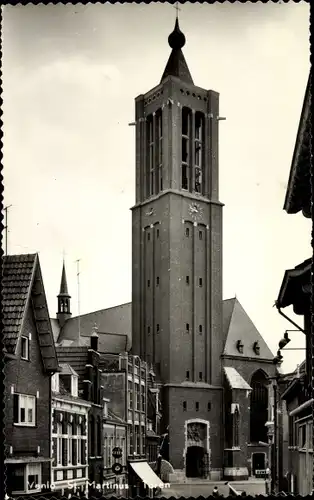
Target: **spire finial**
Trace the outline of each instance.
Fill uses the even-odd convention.
[[[178,7],[178,3],[177,1],[174,7],[176,10],[176,16],[175,27],[173,31],[169,36],[168,38],[168,42],[171,48],[174,49],[178,50],[182,48],[185,44],[185,37],[183,33],[181,32],[179,27],[178,12],[178,11],[182,10]]]
[[[176,0],[174,8],[176,9],[176,20],[178,20],[178,12],[181,11],[181,10],[178,5],[180,3],[177,1]]]

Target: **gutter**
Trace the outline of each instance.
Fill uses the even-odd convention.
[[[287,320],[294,326],[299,330],[306,334],[305,330],[299,326],[292,320],[282,312],[280,307],[278,306],[277,301],[275,304],[280,315],[284,317]]]
[[[312,398],[293,410],[289,413],[289,416],[293,416],[298,414],[302,411],[310,406],[314,403],[314,399]]]

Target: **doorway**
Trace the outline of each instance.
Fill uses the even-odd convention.
[[[205,460],[204,462],[205,457],[204,448],[199,446],[191,446],[187,448],[186,459],[186,477],[194,478],[197,477],[203,477],[205,472]]]
[[[266,466],[266,462],[265,453],[253,453],[252,456],[252,475],[255,476],[256,476],[256,471],[259,470],[265,470]]]

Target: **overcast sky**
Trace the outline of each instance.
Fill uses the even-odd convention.
[[[73,313],[78,314],[77,295],[76,259],[80,259],[80,278],[81,314],[131,301],[131,207],[134,203],[135,155],[134,128],[127,125],[134,120],[134,98],[158,84],[170,53],[167,38],[174,25],[175,11],[171,4],[150,4],[11,6],[3,7],[4,165],[5,205],[13,204],[9,212],[9,254],[39,252],[50,313],[55,317],[64,250]],[[226,3],[220,4],[181,4],[180,26],[187,39],[184,54],[196,85],[220,92],[220,114],[228,119],[220,123],[220,199],[224,204],[224,299],[236,295],[274,353],[285,329],[293,328],[273,307],[285,270],[294,266],[310,256],[310,221],[299,215],[288,215],[282,209],[309,68],[309,6],[306,2],[282,4]],[[304,351],[290,351],[285,354],[284,370],[289,371],[304,358]],[[304,347],[303,334],[291,333],[291,347]]]

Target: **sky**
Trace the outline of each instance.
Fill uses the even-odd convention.
[[[50,315],[55,318],[63,257],[65,258],[73,315],[78,313],[77,259],[80,259],[80,310],[82,314],[131,301],[131,208],[135,202],[135,143],[134,128],[127,125],[134,120],[134,98],[158,85],[170,53],[167,39],[174,26],[175,10],[171,4],[99,4],[93,5],[35,5],[3,7],[3,145],[4,206],[12,205],[8,212],[8,254],[39,252]],[[286,189],[309,68],[309,7],[307,3],[226,3],[220,4],[181,4],[179,14],[180,26],[188,41],[183,50],[195,85],[220,92],[220,115],[227,119],[220,122],[220,199],[224,204],[224,298],[237,297],[275,354],[285,329],[294,329],[273,307],[286,269],[293,268],[311,255],[310,238],[311,221],[300,215],[287,215],[283,208]],[[283,371],[292,371],[304,358],[304,350],[284,351]],[[304,348],[303,333],[292,332],[289,347]],[[302,319],[287,309],[288,314],[302,327]]]

